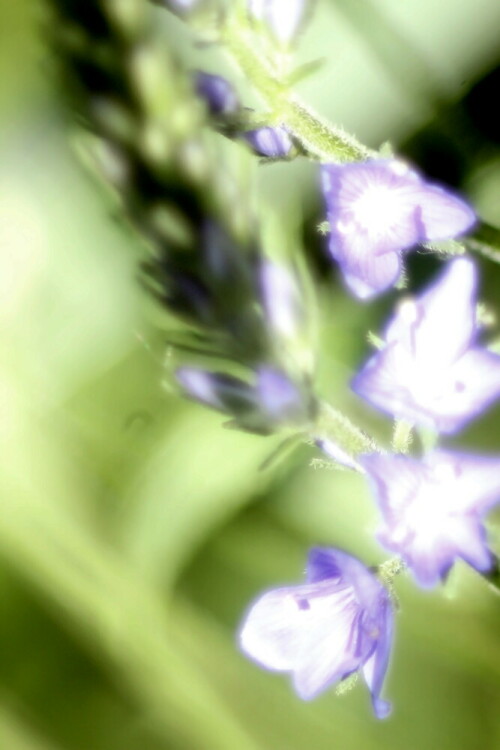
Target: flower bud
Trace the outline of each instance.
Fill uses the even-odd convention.
[[[285,128],[281,126],[274,127],[266,126],[259,128],[247,131],[242,134],[243,139],[247,142],[256,154],[264,157],[275,158],[282,158],[288,156],[293,146],[292,141]]]
[[[210,113],[215,116],[231,114],[237,112],[240,107],[239,99],[231,83],[221,76],[216,75],[201,71],[196,71],[194,75],[194,84],[196,92],[200,98],[204,100]]]

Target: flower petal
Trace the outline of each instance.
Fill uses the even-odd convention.
[[[311,583],[315,583],[328,580],[339,588],[346,585],[352,588],[360,606],[369,609],[373,608],[385,590],[382,585],[369,569],[356,558],[338,549],[322,548],[313,548],[309,554],[306,573],[306,580]]]
[[[365,399],[371,404],[389,415],[432,428],[436,428],[436,419],[435,415],[428,405],[428,398],[424,400],[419,395],[415,398],[415,384],[419,385],[419,376],[413,359],[404,348],[392,343],[383,350],[374,355],[354,377],[351,381],[351,389],[359,396]]]
[[[419,208],[422,231],[422,235],[419,241],[436,241],[448,239],[463,234],[471,229],[477,221],[476,215],[472,208],[463,200],[446,189],[423,181],[414,186],[413,199]]]
[[[244,652],[263,666],[271,670],[286,671],[293,670],[304,638],[304,607],[308,608],[308,597],[311,592],[311,587],[302,587],[298,586],[269,591],[257,600],[250,610],[240,633],[240,644]]]
[[[447,526],[447,536],[450,542],[454,543],[457,551],[457,555],[463,558],[470,566],[479,571],[483,572],[488,570],[492,567],[493,561],[492,555],[488,549],[487,544],[486,533],[484,527],[478,519],[472,516],[464,516],[459,517],[457,516],[449,519]]]
[[[450,384],[439,405],[440,416],[437,420],[438,429],[443,432],[450,433],[456,432],[472,419],[480,415],[491,404],[500,397],[500,356],[483,349],[476,348],[470,350],[460,358],[450,371]]]
[[[388,666],[393,637],[393,612],[389,601],[386,601],[383,606],[383,610],[380,616],[381,624],[381,630],[377,644],[371,656],[365,663],[363,667],[363,675],[372,696],[372,702],[375,714],[380,719],[386,718],[389,714],[391,710],[391,704],[379,697],[381,692]]]
[[[351,643],[354,622],[358,609],[351,587],[342,586],[338,591],[327,581],[322,584],[298,586],[271,591],[261,597],[250,610],[240,636],[241,648],[252,658],[268,669],[294,672],[294,685],[301,698],[308,699],[314,697],[331,683],[359,666],[359,658],[354,652],[355,643]]]
[[[398,280],[401,274],[401,263],[399,257],[396,253],[388,253],[380,257],[375,257],[367,260],[362,269],[359,269],[358,273],[362,273],[363,277],[360,275],[354,275],[350,273],[345,273],[345,277],[346,286],[352,291],[354,295],[360,299],[367,300],[385,291],[394,285]]]
[[[500,499],[500,459],[441,451],[435,451],[420,459],[397,455],[370,455],[361,457],[360,462],[365,469],[384,520],[378,538],[388,549],[402,556],[411,568],[418,582],[425,587],[433,586],[447,574],[457,557],[461,557],[478,570],[490,569],[492,559],[486,544],[486,535],[480,519],[483,513]],[[484,484],[481,475],[481,468],[485,474]]]
[[[365,469],[377,502],[386,518],[398,517],[411,501],[416,494],[427,472],[427,468],[423,462],[400,455],[386,455],[373,453],[359,457],[359,462]]]
[[[452,451],[437,450],[427,455],[425,459],[428,466],[443,473],[443,467],[447,468],[448,476],[454,476],[453,488],[450,494],[450,508],[461,513],[469,513],[473,512],[481,516],[500,501],[500,458]]]
[[[359,637],[359,622],[360,610],[351,589],[343,589],[334,594],[331,593],[322,598],[311,598],[308,622],[304,633],[305,637],[297,656],[293,680],[294,686],[300,697],[306,700],[312,699],[330,685],[358,668],[366,656],[360,650]],[[360,648],[367,648],[363,642]]]
[[[395,341],[401,342],[410,349],[412,354],[424,362],[432,362],[435,366],[449,364],[456,360],[472,342],[476,331],[477,268],[472,259],[466,257],[455,259],[448,263],[436,281],[432,284],[415,300],[405,300],[399,307],[394,318],[385,330],[385,338],[388,343]]]

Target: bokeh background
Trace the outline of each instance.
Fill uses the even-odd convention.
[[[248,604],[262,589],[300,580],[308,547],[317,544],[345,547],[371,565],[385,558],[373,538],[377,515],[360,476],[309,466],[315,452],[307,446],[265,472],[258,468],[277,445],[277,438],[252,437],[222,428],[223,418],[179,399],[169,387],[162,337],[136,275],[142,249],[121,221],[116,203],[80,161],[81,139],[67,111],[47,41],[43,2],[0,0],[0,750],[379,750],[494,750],[500,747],[500,599],[473,572],[458,564],[442,590],[422,593],[404,576],[397,584],[401,607],[386,693],[395,709],[386,723],[374,720],[363,685],[340,697],[331,690],[312,703],[300,703],[285,676],[263,672],[237,652],[236,631]],[[375,147],[388,139],[432,175],[465,191],[488,221],[500,223],[500,4],[489,0],[323,0],[301,46],[299,59],[326,58],[321,70],[298,86],[304,98],[323,114]],[[394,298],[363,307],[348,299],[324,261],[324,250],[313,227],[323,217],[315,167],[305,162],[259,166],[248,157],[245,169],[255,172],[262,203],[271,204],[282,222],[298,224],[321,285],[319,384],[323,394],[384,438],[391,428],[348,394],[347,380],[367,352],[366,330],[377,330]],[[179,21],[158,13],[167,39],[190,66],[229,72],[217,49],[195,50]],[[500,452],[498,407],[449,444]],[[499,312],[499,268],[483,259],[483,299]],[[415,255],[410,264],[412,283],[422,283],[437,266],[437,260]],[[492,514],[488,528],[494,549],[500,552],[500,518]],[[241,93],[252,102],[245,81],[231,71]]]

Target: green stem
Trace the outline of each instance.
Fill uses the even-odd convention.
[[[311,109],[299,101],[277,77],[271,67],[264,62],[255,44],[255,38],[241,22],[240,16],[236,15],[229,18],[223,30],[222,39],[227,52],[272,112],[275,119],[286,126],[287,130],[299,141],[308,155],[325,162],[344,162],[362,160],[376,154],[348,134],[324,121]]]
[[[362,468],[356,461],[357,456],[366,453],[381,452],[381,448],[376,443],[373,438],[355,425],[342,413],[335,409],[326,402],[321,402],[319,409],[319,413],[312,431],[314,433],[312,440],[321,448],[324,441],[331,441],[340,454],[344,453],[347,460],[345,463],[355,470],[362,472]],[[324,453],[331,454],[325,446]],[[339,463],[344,463],[343,459],[338,457]]]
[[[403,454],[407,454],[411,445],[413,436],[413,424],[404,420],[395,420],[392,441],[392,447],[395,452]]]

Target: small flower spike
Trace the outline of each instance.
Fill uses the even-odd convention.
[[[444,578],[459,556],[478,571],[483,572],[491,569],[493,560],[486,544],[486,535],[482,520],[486,512],[500,500],[500,459],[452,452],[436,451],[427,455],[421,460],[400,455],[388,455],[374,454],[362,456],[359,460],[366,471],[383,518],[378,537],[384,546],[402,556],[413,572],[418,583],[424,587],[432,587]]]
[[[390,704],[379,697],[388,665],[393,626],[393,611],[388,592],[373,574],[357,559],[338,549],[314,548],[309,553],[305,584],[272,590],[261,596],[250,609],[240,632],[240,643],[243,651],[263,667],[271,670],[291,672],[295,690],[303,700],[312,699],[334,683],[361,669],[371,694],[374,711],[378,718],[384,718],[390,713]]]
[[[310,9],[311,0],[248,0],[248,8],[251,15],[256,19],[268,25],[271,32],[282,44],[289,44],[294,40],[303,25],[304,19]]]
[[[327,209],[327,216],[330,227],[329,252],[340,266],[346,285],[354,295],[362,299],[367,299],[385,291],[397,282],[402,272],[401,254],[420,243],[450,239],[467,232],[475,224],[476,216],[468,204],[443,187],[427,182],[415,171],[399,160],[389,159],[338,165],[323,165],[322,170],[322,183]]]
[[[273,127],[265,126],[260,128],[247,131],[242,133],[242,137],[257,155],[269,158],[283,158],[288,156],[293,147],[292,141],[285,128],[281,126]]]
[[[445,433],[455,433],[500,396],[500,356],[480,346],[478,342],[479,325],[476,320],[477,284],[477,269],[470,258],[458,258],[448,263],[439,279],[417,299],[403,301],[385,332],[385,346],[370,359],[352,381],[351,386],[354,391],[373,405],[391,415]]]

